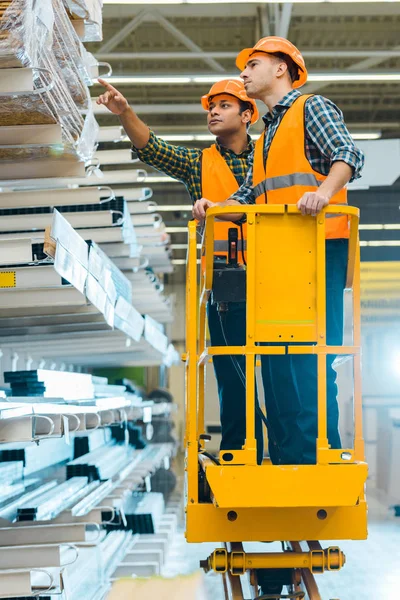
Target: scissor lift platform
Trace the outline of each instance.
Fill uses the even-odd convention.
[[[330,206],[316,217],[303,217],[295,206],[255,205],[243,207],[213,208],[207,212],[203,249],[204,256],[200,279],[197,270],[196,223],[189,223],[187,286],[186,415],[186,472],[187,476],[186,537],[189,542],[213,542],[221,544],[201,566],[223,574],[226,599],[244,599],[241,577],[249,577],[252,599],[299,598],[321,600],[313,574],[342,568],[346,558],[337,546],[323,549],[317,540],[365,539],[367,535],[367,507],[364,490],[367,477],[362,427],[360,335],[358,209],[346,206]],[[275,465],[265,458],[262,465],[257,465],[255,433],[255,358],[267,354],[315,354],[318,368],[318,432],[316,442],[316,465]],[[206,347],[206,304],[212,288],[213,274],[213,220],[223,213],[247,213],[247,256],[246,279],[247,316],[246,346]],[[218,458],[207,456],[205,449],[204,402],[206,366],[213,355],[246,355],[246,438],[242,450],[222,450]],[[325,237],[325,219],[346,214],[350,228],[347,278],[346,287],[353,293],[353,341],[349,346],[329,346],[326,342]],[[353,362],[354,386],[354,442],[352,448],[331,449],[327,440],[326,354],[348,356]],[[283,551],[278,553],[245,553],[242,542],[282,541]]]

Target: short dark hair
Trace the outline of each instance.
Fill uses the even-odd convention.
[[[249,110],[250,110],[253,115],[254,111],[252,104],[249,102],[241,100],[239,100],[239,104],[240,106],[239,110],[239,114],[242,114],[244,111]]]
[[[280,52],[273,53],[269,53],[273,56],[286,63],[292,84],[300,78],[298,65],[296,64],[290,56],[284,53]]]
[[[238,99],[239,101],[239,115],[242,115],[244,111],[249,110],[250,110],[252,115],[253,115],[254,111],[253,105],[249,102]],[[247,129],[249,129],[251,124],[251,119],[247,124]]]

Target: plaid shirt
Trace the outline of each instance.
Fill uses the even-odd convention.
[[[162,139],[158,137],[151,131],[148,143],[143,149],[132,148],[141,161],[149,165],[171,177],[183,183],[186,187],[193,203],[202,197],[201,175],[202,149],[191,149],[181,146],[177,146],[169,144]],[[235,176],[239,187],[244,183],[249,166],[249,158],[253,151],[254,144],[249,136],[248,141],[248,147],[242,153],[237,155],[232,151],[222,146],[216,140],[216,145],[218,150]]]
[[[356,147],[348,131],[343,119],[343,115],[339,108],[331,101],[321,96],[315,95],[306,102],[305,109],[306,143],[306,155],[313,169],[327,177],[334,161],[343,161],[353,168],[352,181],[360,177],[360,173],[364,163],[364,156],[361,150]],[[288,109],[301,94],[298,90],[292,90],[269,112],[263,117],[265,128],[264,161],[267,160],[269,150],[274,136],[284,115]],[[255,204],[255,196],[252,183],[253,175],[253,164],[254,152],[249,159],[249,170],[245,182],[238,191],[231,197],[244,204]]]

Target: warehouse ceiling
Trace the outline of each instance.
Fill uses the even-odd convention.
[[[132,77],[214,76],[222,78],[238,73],[235,64],[235,57],[240,48],[252,46],[263,35],[281,35],[290,39],[305,55],[309,73],[314,74],[392,74],[398,75],[400,71],[400,4],[391,2],[361,3],[356,2],[308,4],[246,3],[235,4],[157,5],[151,2],[147,5],[131,5],[104,4],[104,42],[87,45],[99,60],[109,62],[113,69],[113,76]],[[301,91],[320,93],[332,99],[342,109],[351,132],[361,134],[374,134],[383,138],[400,137],[400,81],[354,81],[350,80],[336,82],[312,82],[303,87]],[[199,103],[200,96],[209,90],[210,83],[173,81],[161,84],[135,82],[116,85],[151,128],[158,134],[207,134],[206,119]],[[174,183],[153,183],[154,199],[160,204],[190,205],[184,186]],[[191,215],[188,211],[177,210],[162,213],[168,226],[183,227]],[[97,118],[101,126],[116,125],[116,116],[98,113]],[[185,245],[185,232],[173,232],[172,244]],[[174,250],[174,258],[184,258],[185,250],[179,247]],[[92,90],[93,96],[101,90],[96,85]],[[113,148],[111,144],[102,144],[100,149]],[[201,147],[211,142],[197,142]]]

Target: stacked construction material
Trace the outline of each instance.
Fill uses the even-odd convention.
[[[142,254],[148,258],[149,266],[155,273],[169,273],[173,271],[171,260],[172,258],[172,251],[170,248],[170,236],[166,231],[166,227],[162,219],[161,215],[156,212],[157,206],[156,202],[141,202],[135,201],[127,203],[128,205],[132,220],[136,230],[138,243],[142,246]]]
[[[176,520],[172,523],[169,514],[164,514],[165,504],[162,494],[147,491],[150,481],[159,470],[164,470],[174,452],[174,446],[169,444],[154,446],[149,445],[142,451],[135,450],[123,443],[117,445],[112,439],[111,427],[104,431],[98,430],[72,434],[85,442],[85,446],[60,438],[44,441],[39,445],[17,442],[0,446],[0,598],[46,597],[42,576],[52,577],[51,598],[65,591],[72,600],[82,598],[97,600],[103,597],[111,578],[128,569],[130,573],[159,572],[165,555],[157,548],[167,548]],[[110,412],[114,399],[102,398],[103,407]],[[80,413],[81,405],[78,401],[75,405],[58,404],[62,409],[75,408]],[[105,385],[99,378],[92,378],[93,387]],[[14,579],[11,586],[7,573],[12,569]],[[47,411],[52,411],[51,404],[39,404]],[[36,408],[36,404],[26,404],[27,410]],[[71,462],[71,453],[81,456]],[[67,576],[62,574],[67,564]]]
[[[23,463],[23,477],[27,482],[26,478],[31,476],[38,471],[45,469],[55,464],[64,462],[72,459],[73,452],[73,448],[60,438],[45,441],[47,443],[36,446],[29,442],[22,443],[17,442],[0,445],[0,464],[8,464],[18,462]]]
[[[157,531],[157,527],[161,519],[163,513],[165,509],[164,498],[161,493],[152,493],[134,492],[127,496],[123,504],[123,511],[126,519],[126,523],[112,523],[107,527],[110,532],[115,528],[128,530],[135,534],[153,534]]]
[[[56,482],[52,482],[52,487],[43,491],[33,498],[31,494],[18,499],[18,503],[16,520],[20,522],[23,521],[40,521],[49,520],[55,517],[62,511],[86,494],[88,483],[87,477],[76,477],[58,485]]]
[[[4,381],[11,384],[12,396],[39,396],[49,398],[62,398],[66,400],[81,400],[94,398],[94,387],[92,375],[39,369],[39,370],[4,372]],[[103,383],[107,382],[106,378]]]
[[[85,236],[86,240],[92,240],[92,234],[91,229],[95,228],[114,227],[121,225],[122,229],[122,236],[126,243],[135,243],[136,241],[134,229],[123,198],[116,198],[102,203],[79,205],[74,204],[58,206],[59,210],[75,229],[87,229]],[[39,201],[35,207],[0,209],[0,232],[5,234],[11,232],[24,232],[33,229],[37,231],[43,231],[51,222],[53,206],[41,206]]]
[[[76,434],[74,438],[74,453],[73,458],[76,459],[86,454],[90,453],[111,441],[113,428],[109,428],[95,430],[89,434]]]
[[[146,442],[143,438],[143,433],[141,427],[129,421],[125,430],[120,427],[112,427],[112,438],[118,442],[128,441],[129,445],[137,449],[142,449],[146,446]]]
[[[102,41],[102,0],[63,0],[65,6],[75,30],[80,39],[85,42],[98,41]]]
[[[85,176],[84,161],[90,159],[94,151],[98,127],[93,115],[88,87],[92,83],[91,74],[88,70],[87,58],[81,42],[77,36],[61,0],[47,0],[41,3],[30,0],[7,0],[0,15],[0,90],[2,97],[0,108],[0,179],[5,180],[26,178],[76,176]]]
[[[68,463],[67,468],[67,479],[78,477],[87,477],[89,481],[103,481],[111,478],[122,468],[130,463],[135,456],[134,451],[123,446],[109,444],[109,445],[101,447],[86,455],[84,455]]]

